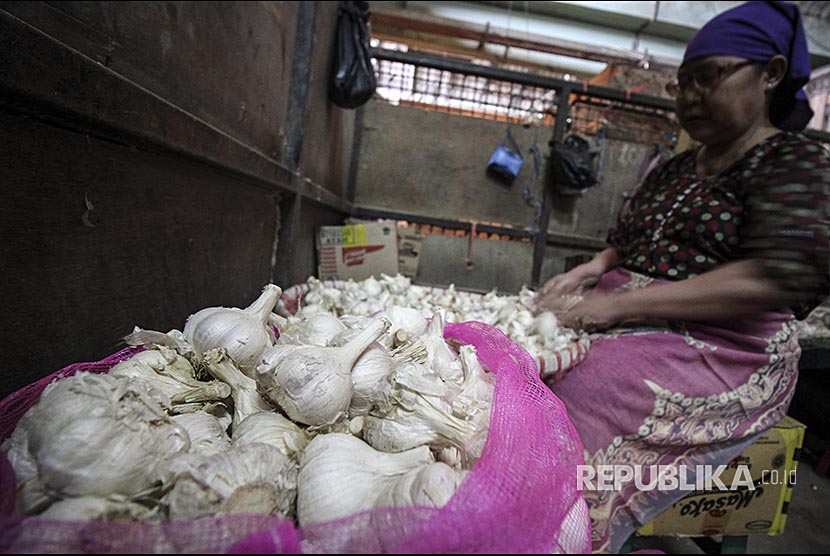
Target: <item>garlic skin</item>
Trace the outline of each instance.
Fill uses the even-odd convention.
[[[188,519],[238,513],[290,516],[297,491],[297,463],[284,456],[276,447],[266,444],[257,443],[241,446],[235,446],[231,450],[209,456],[197,454],[185,454],[169,461],[166,472],[174,486],[161,500],[169,506],[169,520]]]
[[[200,410],[196,412],[172,416],[172,420],[184,428],[190,437],[191,445],[190,451],[206,455],[210,455],[226,451],[231,448],[231,442],[223,426],[217,418]]]
[[[185,452],[190,448],[190,440],[186,431],[165,414],[161,407],[145,393],[143,388],[131,382],[100,374],[82,372],[52,383],[44,391],[39,401],[26,414],[14,433],[27,436],[25,441],[12,442],[10,447],[27,447],[31,459],[37,466],[38,477],[33,480],[41,483],[46,490],[58,497],[132,495],[154,486],[158,479],[157,466],[168,457]],[[12,454],[10,462],[25,460]]]
[[[162,518],[157,509],[152,509],[137,503],[113,500],[106,498],[94,496],[84,496],[80,497],[69,498],[56,502],[37,517],[44,519],[51,520],[111,522],[121,522],[125,521],[132,522],[158,520]]]
[[[207,371],[214,377],[229,385],[234,404],[234,411],[232,425],[234,430],[250,415],[264,411],[271,411],[271,406],[258,393],[255,381],[242,373],[228,355],[227,351],[223,348],[214,348],[204,354],[204,361]]]
[[[235,428],[232,442],[235,447],[257,443],[263,443],[271,445],[277,448],[287,457],[296,459],[307,445],[311,436],[294,423],[280,414],[270,411],[266,411],[249,415]]]
[[[270,324],[273,320],[271,314],[282,292],[280,288],[273,284],[267,284],[258,299],[245,309],[218,307],[202,309],[188,318],[184,328],[184,336],[191,347],[197,360],[201,360],[206,352],[215,348],[224,348],[243,373],[252,378],[254,366],[265,349],[275,344],[274,331]]]
[[[395,454],[379,452],[351,434],[331,433],[315,437],[301,455],[297,497],[297,517],[300,526],[342,518],[375,507],[377,500],[385,489],[394,487],[395,482],[413,470],[418,470],[433,462],[433,456],[426,446]]]
[[[267,399],[280,407],[293,421],[314,426],[323,426],[331,424],[347,414],[353,392],[352,369],[357,359],[369,345],[388,329],[389,322],[382,318],[373,322],[355,338],[342,347],[292,346],[277,346],[264,352],[261,364],[257,366],[257,383],[259,392]]]
[[[169,348],[161,347],[157,349],[147,350],[137,354],[132,357],[113,366],[109,373],[112,377],[136,380],[146,387],[148,393],[162,405],[166,406],[187,403],[219,401],[230,396],[231,391],[228,385],[219,381],[204,382],[196,379],[194,370],[189,361]]]

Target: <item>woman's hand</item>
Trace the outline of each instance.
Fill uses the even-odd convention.
[[[535,307],[537,313],[547,311],[559,314],[568,310],[578,301],[584,290],[592,287],[597,284],[602,275],[600,269],[590,263],[586,263],[577,267],[566,273],[558,275],[547,282],[536,296]]]
[[[561,324],[574,329],[592,332],[605,330],[626,321],[628,317],[621,302],[621,295],[601,295],[595,294],[585,298],[565,312],[558,315],[558,319]]]

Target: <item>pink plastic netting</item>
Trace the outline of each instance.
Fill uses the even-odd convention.
[[[576,466],[584,463],[581,443],[560,400],[541,382],[532,357],[496,328],[480,323],[447,324],[445,336],[476,347],[480,361],[497,376],[487,441],[484,452],[445,508],[385,508],[299,529],[289,520],[275,517],[244,515],[161,523],[78,523],[49,521],[34,517],[13,516],[14,476],[4,454],[0,459],[0,546],[4,552],[173,553],[292,553],[299,552],[354,553],[581,553],[590,552],[590,526],[587,507],[576,485]],[[35,403],[46,385],[56,378],[82,371],[104,372],[137,350],[124,350],[100,362],[75,364],[22,389],[0,402],[0,439],[8,437],[25,411]]]

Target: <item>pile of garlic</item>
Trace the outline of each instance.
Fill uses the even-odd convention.
[[[372,315],[393,307],[408,307],[416,310],[426,317],[440,309],[445,311],[448,322],[480,321],[498,328],[532,355],[545,357],[564,348],[571,346],[578,340],[589,346],[588,337],[561,325],[553,314],[548,312],[534,316],[532,310],[535,292],[525,287],[516,295],[498,295],[495,290],[485,294],[456,290],[454,283],[445,289],[415,285],[406,277],[399,274],[394,277],[382,274],[380,278],[371,277],[361,281],[350,280],[337,283],[337,287],[333,287],[313,277],[307,279],[308,291],[303,298],[298,316],[305,318],[319,312],[361,316]]]
[[[377,507],[421,505],[440,507],[448,502],[482,452],[487,435],[495,379],[480,365],[472,346],[452,346],[443,339],[445,316],[440,310],[427,319],[412,309],[393,306],[375,317],[339,316],[319,311],[285,319],[272,312],[282,290],[270,284],[248,309],[212,307],[190,315],[182,332],[175,330],[165,333],[136,329],[126,341],[148,348],[102,374],[83,372],[52,382],[1,447],[15,471],[17,485],[16,512],[56,519],[158,521],[200,518],[233,513],[271,514],[295,519],[300,526],[335,519]]]

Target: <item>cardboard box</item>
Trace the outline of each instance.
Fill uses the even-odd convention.
[[[342,226],[325,226],[320,228],[317,235],[318,275],[319,279],[338,280],[346,280],[351,278],[359,280],[383,273],[394,275],[398,273],[398,241],[395,221],[389,220]]]
[[[423,241],[424,235],[412,228],[406,227],[397,227],[398,241],[398,253],[399,257],[398,272],[407,277],[414,279],[417,273],[418,263]]]
[[[701,536],[762,534],[777,535],[784,530],[801,447],[804,439],[805,426],[788,416],[741,453],[720,476],[721,480],[727,487],[731,485],[739,465],[747,467],[754,489],[694,491],[676,503],[638,531],[639,535]]]

